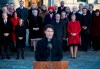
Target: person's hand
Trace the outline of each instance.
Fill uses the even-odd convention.
[[[5,38],[6,37],[9,36],[9,33],[4,33]]]
[[[24,38],[22,37],[18,37],[19,40],[22,40]]]
[[[86,30],[88,28],[86,26],[82,26],[83,30]]]
[[[71,33],[72,36],[76,36],[76,33]]]
[[[33,30],[38,31],[40,29],[38,28],[33,28]]]

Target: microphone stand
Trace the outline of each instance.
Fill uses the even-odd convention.
[[[49,52],[49,61],[52,61],[52,55],[51,50],[52,48],[52,44],[48,44]]]
[[[50,61],[52,61],[51,52],[51,47],[50,50]]]

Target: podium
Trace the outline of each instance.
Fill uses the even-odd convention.
[[[32,69],[68,69],[68,61],[46,61],[42,62],[44,61],[41,61],[37,62],[33,62],[33,66],[34,68]]]

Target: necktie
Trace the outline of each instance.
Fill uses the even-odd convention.
[[[50,18],[52,19],[52,14],[50,14]]]
[[[6,26],[7,21],[5,20],[4,22]]]

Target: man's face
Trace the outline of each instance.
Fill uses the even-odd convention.
[[[60,20],[60,15],[56,15],[56,20]]]
[[[53,37],[54,32],[53,29],[49,28],[47,28],[47,31],[46,29],[45,34],[48,39],[52,39]]]
[[[62,1],[61,4],[61,6],[64,6],[64,1]]]
[[[54,6],[55,10],[58,10],[58,6],[56,5]]]
[[[93,7],[91,6],[89,6],[89,10],[93,10]]]
[[[51,13],[54,11],[51,9],[48,11]]]
[[[31,6],[33,10],[34,9],[36,8],[36,4],[32,4]]]
[[[24,2],[20,2],[20,7],[24,7]]]
[[[79,5],[79,10],[82,10],[83,9],[83,5]]]
[[[87,12],[87,10],[85,9],[83,9],[83,14],[86,14]]]
[[[3,10],[3,13],[7,13],[8,11],[9,10],[5,7]]]
[[[5,21],[8,17],[6,13],[5,12],[2,16]]]
[[[73,7],[73,12],[77,12],[77,7]]]
[[[86,6],[86,9],[89,10],[89,6]]]
[[[62,13],[61,16],[63,19],[66,18],[66,13]]]
[[[10,4],[10,9],[14,9],[14,5],[12,4]]]

